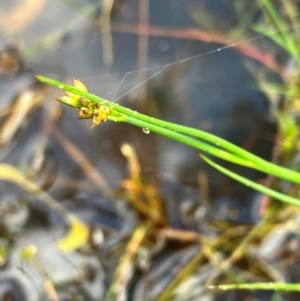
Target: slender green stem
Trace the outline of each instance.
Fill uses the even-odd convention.
[[[221,172],[243,184],[256,190],[272,197],[288,204],[300,207],[300,200],[298,200],[294,198],[287,195],[283,194],[259,184],[245,178],[223,167],[204,156],[202,155],[201,154],[202,159],[208,163],[210,165]]]
[[[288,292],[295,291],[299,292],[300,290],[300,286],[299,284],[289,283],[270,283],[263,282],[259,283],[253,283],[233,284],[229,284],[212,286],[207,287],[210,289],[229,290],[235,290],[239,289],[244,290],[252,290],[250,291],[257,290],[269,290],[280,291],[284,291]]]
[[[275,26],[278,28],[282,41],[281,43],[285,49],[291,53],[294,57],[299,65],[300,61],[298,49],[294,38],[287,28],[283,18],[280,16],[274,5],[274,1],[268,0],[261,0],[262,3],[266,9]]]
[[[124,122],[137,126],[144,129],[150,132],[154,132],[182,143],[190,146],[199,150],[207,153],[224,160],[241,165],[251,168],[256,168],[251,162],[233,155],[228,152],[223,150],[204,142],[198,140],[191,137],[188,137],[182,134],[175,131],[152,124],[139,119],[135,119],[129,116],[126,116]]]
[[[256,169],[271,175],[300,184],[300,173],[277,165],[269,162],[221,138],[209,133],[199,130],[150,117],[114,103],[66,84],[43,76],[36,76],[39,81],[43,82],[93,101],[104,104],[115,111],[119,113],[119,116],[112,116],[107,119],[114,121],[123,121],[142,128],[147,128],[151,131],[168,137],[178,141],[184,143],[228,161],[245,166]],[[201,139],[217,146],[218,147],[214,149],[212,145],[187,137],[186,135]]]
[[[172,130],[187,135],[196,137],[214,144],[219,148],[227,151],[241,158],[245,159],[248,163],[246,164],[236,163],[256,169],[261,171],[290,181],[295,182],[300,184],[300,173],[274,164],[267,161],[237,146],[221,138],[209,133],[203,131],[172,123],[155,119],[154,124],[166,129]],[[139,113],[137,113],[135,117],[146,122],[151,122],[153,118]],[[135,119],[129,123],[139,126],[135,121]],[[222,159],[227,160],[225,157]],[[145,126],[149,128],[149,126],[143,125]]]

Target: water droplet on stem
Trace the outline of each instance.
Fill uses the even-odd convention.
[[[143,128],[143,132],[146,134],[149,134],[150,132],[151,131],[147,128]]]

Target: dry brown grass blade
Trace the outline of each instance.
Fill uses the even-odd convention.
[[[51,209],[54,210],[63,216],[68,222],[70,226],[70,230],[65,237],[58,241],[58,248],[65,252],[70,252],[84,245],[88,241],[89,235],[89,228],[81,221],[77,217],[71,213],[63,206],[57,201],[48,194],[33,183],[25,179],[24,177],[17,169],[10,165],[6,164],[0,164],[0,180],[9,182],[13,183],[17,185],[26,191],[34,195]]]
[[[140,173],[141,171],[137,155],[134,149],[131,145],[127,144],[123,144],[121,148],[122,153],[126,158],[128,162],[129,168],[129,177],[122,181],[122,186],[126,191],[126,199],[135,210],[139,213],[145,218],[152,221],[152,222],[164,225],[167,223],[166,218],[165,211],[162,199],[157,191],[155,186],[147,183],[143,183],[140,177]]]
[[[113,63],[113,42],[111,32],[111,15],[112,9],[114,2],[114,0],[103,0],[102,3],[102,7],[101,20],[100,25],[101,23],[102,42],[103,48],[103,62],[106,67],[111,67]]]
[[[113,31],[132,34],[143,35],[155,36],[162,37],[170,37],[180,39],[196,40],[206,42],[215,43],[230,47],[230,46],[235,47],[238,51],[251,58],[258,61],[271,70],[283,76],[283,71],[272,56],[268,54],[262,52],[256,47],[250,44],[245,42],[239,43],[228,38],[221,34],[215,32],[211,32],[205,31],[195,28],[167,28],[155,26],[145,26],[132,24],[132,25],[120,23],[115,23],[112,27]]]
[[[11,111],[10,116],[6,119],[4,123],[1,127],[0,136],[0,147],[7,143],[12,137],[18,129],[20,125],[24,120],[28,113],[37,105],[42,101],[42,95],[35,92],[31,90],[27,90],[20,94],[20,95],[16,101]]]
[[[148,53],[149,35],[140,33],[138,36],[138,69],[142,71],[137,73],[139,83],[143,83],[147,78],[147,73],[146,69],[148,65]],[[149,20],[149,0],[139,0],[139,24],[142,26],[148,26]],[[146,87],[147,86],[143,85],[139,88],[138,93],[139,93],[138,98],[140,104],[142,104],[146,99]]]
[[[126,158],[128,162],[129,172],[130,172],[129,176],[132,180],[139,181],[140,181],[140,174],[141,170],[140,165],[138,160],[137,155],[134,149],[130,144],[124,143],[121,147],[121,151],[122,153]]]
[[[180,230],[166,227],[158,231],[158,236],[159,236],[165,239],[182,242],[184,243],[191,242],[198,242],[200,241],[200,237],[198,233],[192,231],[186,230]]]
[[[121,301],[126,300],[126,296],[127,292],[128,284],[132,276],[135,262],[134,261],[138,252],[151,229],[151,225],[149,223],[145,223],[137,226],[134,230],[127,244],[124,254],[120,259],[117,267],[114,274],[112,282],[105,298],[106,301],[110,300]]]
[[[59,299],[57,293],[53,284],[49,279],[45,279],[43,284],[46,292],[47,292],[48,296],[50,301],[59,301]]]
[[[217,277],[223,272],[224,272],[232,267],[236,261],[243,257],[243,256],[246,252],[252,240],[261,236],[264,231],[265,226],[267,223],[268,218],[265,218],[255,225],[250,231],[247,236],[245,236],[239,244],[240,245],[236,246],[231,255],[218,266],[219,269],[208,280],[206,284],[207,286],[212,285]]]
[[[109,195],[111,191],[110,187],[106,180],[100,173],[79,149],[64,135],[58,130],[55,129],[53,132],[54,137],[58,140],[61,145],[66,151],[73,159],[82,169],[86,174],[104,193],[104,194]]]

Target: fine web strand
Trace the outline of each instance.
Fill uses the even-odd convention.
[[[115,102],[116,100],[114,99],[116,94],[122,85],[125,80],[130,74],[130,72],[127,73],[126,72],[119,84],[117,85],[116,86],[111,92],[107,93],[104,97],[105,99],[109,97],[111,95],[112,95],[111,98],[111,102]]]
[[[192,60],[198,59],[203,57],[217,53],[222,51],[228,49],[235,47],[265,38],[266,38],[284,31],[288,31],[300,26],[300,22],[299,24],[285,28],[284,30],[275,30],[267,35],[259,35],[255,37],[242,41],[228,45],[216,48],[212,50],[192,56],[162,65],[133,70],[126,72],[107,75],[84,78],[80,79],[85,81],[95,79],[100,79],[119,76],[123,76],[123,77],[119,84],[110,92],[106,96],[113,95],[112,103],[117,101],[131,92],[135,90],[158,75],[164,72],[168,69],[176,65],[182,64]],[[132,74],[153,70],[157,70],[158,69],[155,73],[150,76],[115,99],[114,98],[117,92],[127,77]]]
[[[134,71],[130,71],[130,74],[138,72],[147,71],[149,70],[160,69],[146,79],[124,93],[120,96],[114,100],[114,102],[120,99],[128,94],[133,91],[137,89],[144,84],[153,78],[162,73],[168,69],[176,65],[180,64],[209,55],[230,48],[235,47],[240,44],[242,43],[246,43],[246,41],[245,41],[238,44],[234,43],[226,46],[220,47],[210,51],[186,58],[170,63],[163,65],[152,67],[147,68]],[[261,38],[261,36],[257,37],[256,38],[256,39]]]

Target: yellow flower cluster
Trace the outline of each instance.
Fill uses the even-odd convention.
[[[107,120],[107,117],[110,113],[110,108],[104,105],[102,105],[98,103],[89,101],[89,100],[82,98],[81,99],[82,106],[79,108],[78,113],[80,118],[82,119],[86,119],[93,118],[93,127]]]
[[[93,119],[93,123],[92,127],[93,127],[101,123],[106,121],[108,116],[111,112],[110,108],[107,106],[87,99],[70,92],[66,91],[65,92],[67,95],[57,98],[57,100],[63,103],[78,109],[79,118],[84,119]],[[84,92],[88,92],[86,87],[81,81],[77,80],[73,80],[73,84],[75,88]]]

